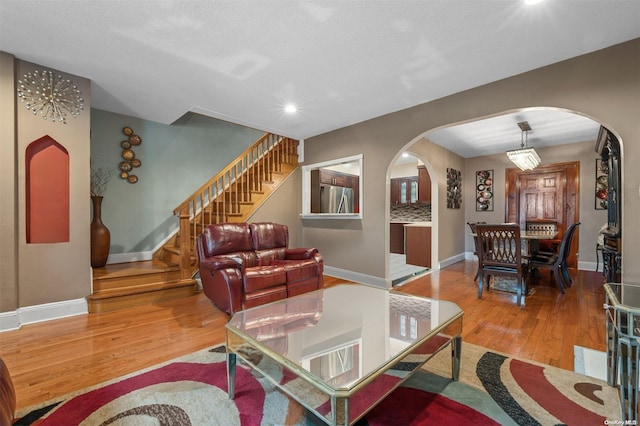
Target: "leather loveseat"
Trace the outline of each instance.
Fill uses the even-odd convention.
[[[288,229],[286,225],[264,222],[258,223],[224,223],[208,225],[197,239],[197,251],[200,275],[204,292],[214,305],[229,314],[248,308],[323,288],[323,260],[316,248],[288,248]]]
[[[1,357],[0,360],[0,425],[9,425],[13,424],[14,418],[14,413],[16,406],[16,398],[15,389],[7,367]]]

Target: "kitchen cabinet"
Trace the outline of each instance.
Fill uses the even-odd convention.
[[[424,223],[419,223],[407,224],[404,226],[405,230],[405,239],[406,263],[409,264],[431,268],[431,225],[429,221]]]
[[[410,177],[392,178],[390,181],[390,199],[391,205],[408,204],[412,204],[418,202],[418,190],[419,192],[418,176],[408,176]]]
[[[324,184],[352,188],[352,175],[342,173],[326,169],[319,169],[320,184]]]
[[[405,253],[405,231],[404,226],[406,222],[395,222],[390,224],[390,253],[403,254]]]
[[[418,203],[431,204],[431,182],[429,174],[425,166],[418,166]]]

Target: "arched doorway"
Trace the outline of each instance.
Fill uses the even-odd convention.
[[[392,286],[400,285],[417,276],[428,272],[433,269],[437,258],[433,253],[432,246],[433,201],[438,199],[433,196],[433,185],[428,165],[417,155],[405,150],[397,156],[389,167],[389,184],[388,188],[389,206],[389,245],[387,249],[388,272],[387,276]]]

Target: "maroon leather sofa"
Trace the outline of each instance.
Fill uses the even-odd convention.
[[[264,222],[257,223],[224,223],[208,225],[197,239],[197,251],[200,275],[204,292],[214,305],[229,314],[245,309],[318,289],[323,288],[323,259],[316,248],[288,248],[288,229],[286,225]]]
[[[14,413],[16,406],[16,398],[15,389],[11,377],[4,361],[0,357],[0,425],[9,425],[13,424],[14,418]]]

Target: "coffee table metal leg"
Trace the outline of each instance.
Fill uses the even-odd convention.
[[[234,353],[227,352],[227,366],[228,388],[228,393],[229,399],[234,399],[235,389],[235,384],[236,362],[236,354]]]
[[[349,399],[348,397],[343,399],[344,403],[344,425],[347,426],[349,425]]]
[[[461,336],[457,336],[453,338],[451,343],[452,347],[452,376],[453,380],[458,381],[459,379],[460,364],[461,354],[461,345],[462,341]]]
[[[335,396],[331,396],[331,424],[333,425],[337,425],[337,399]]]

